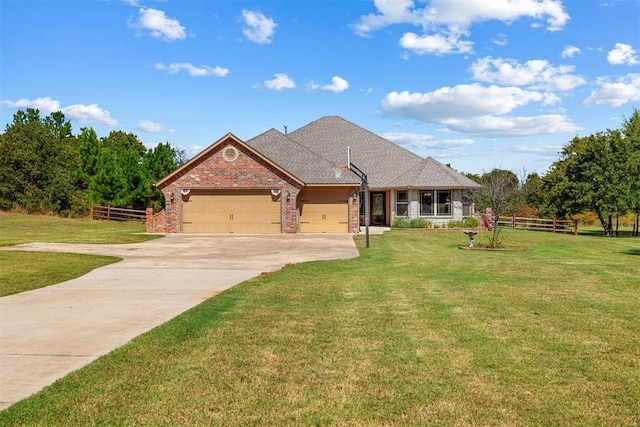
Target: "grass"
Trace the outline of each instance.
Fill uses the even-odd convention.
[[[0,297],[43,287],[63,282],[83,275],[92,270],[121,260],[120,258],[114,257],[62,253],[22,252],[14,252],[0,251]]]
[[[0,246],[5,246],[33,242],[86,243],[106,244],[117,243],[135,243],[158,238],[158,235],[145,234],[145,225],[137,222],[95,221],[86,218],[80,219],[65,218],[54,216],[13,214],[0,211]]]
[[[640,424],[640,250],[639,239],[612,239],[505,230],[505,244],[531,248],[526,252],[460,251],[467,238],[461,233],[427,233],[411,231],[394,231],[371,237],[371,247],[357,259],[292,265],[237,285],[60,380],[48,388],[0,413],[0,425],[347,425],[351,426],[436,425],[631,425]]]
[[[32,242],[91,243],[134,243],[159,237],[144,234],[145,228],[143,224],[132,222],[115,222],[93,221],[86,219],[72,219],[49,216],[25,215],[0,212],[0,246],[6,246]],[[22,252],[0,252],[0,297],[51,285],[78,277],[96,268],[119,261],[120,258],[77,254]]]

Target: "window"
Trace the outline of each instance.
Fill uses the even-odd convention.
[[[462,196],[463,217],[467,217],[473,214],[472,209],[473,203],[473,199],[472,194],[468,192],[464,192]]]
[[[447,216],[451,215],[451,190],[438,190],[437,195],[437,215],[442,216],[448,215]]]
[[[408,216],[408,191],[404,190],[397,190],[396,193],[396,216]]]
[[[426,191],[420,191],[420,216],[434,216],[433,201],[433,191],[428,190]]]

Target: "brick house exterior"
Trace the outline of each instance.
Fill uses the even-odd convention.
[[[351,171],[337,166],[346,164],[348,147],[354,152],[353,162],[368,175],[372,195],[371,208],[377,210],[374,218],[381,225],[389,225],[395,216],[418,217],[427,214],[433,222],[461,219],[463,213],[463,192],[479,185],[431,158],[424,159],[340,117],[330,116],[314,122],[287,135],[272,129],[245,142],[229,133],[156,184],[165,196],[165,208],[160,212],[147,211],[147,231],[151,233],[213,232],[263,233],[334,232],[358,233],[362,221],[361,178]],[[424,206],[427,192],[428,188],[433,206],[428,209]],[[234,206],[225,212],[225,203]],[[207,221],[208,226],[193,224]],[[403,202],[405,196],[407,206],[406,213]],[[210,219],[217,214],[221,220]]]
[[[147,233],[177,233],[181,231],[179,225],[182,219],[181,205],[189,198],[189,194],[183,194],[184,190],[205,189],[277,189],[281,190],[281,206],[282,226],[281,233],[297,233],[299,210],[296,202],[304,184],[257,153],[236,137],[229,133],[189,162],[163,180],[160,185],[166,201],[164,210],[158,213],[147,210]],[[351,197],[348,202],[350,220],[348,231],[354,233],[358,231],[358,201]],[[231,147],[237,149],[237,157],[231,163],[225,158],[223,152]],[[348,187],[352,194],[360,188],[353,183]]]

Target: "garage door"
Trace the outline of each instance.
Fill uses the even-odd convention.
[[[311,189],[307,188],[302,191],[299,197],[300,203],[300,222],[299,231],[303,233],[333,232],[348,233],[348,223],[349,217],[348,212],[348,204],[349,190],[340,188],[331,190],[323,189]]]
[[[281,205],[280,198],[275,198],[269,190],[198,191],[192,189],[188,201],[183,201],[182,208],[182,233],[244,233],[273,234],[281,232]]]

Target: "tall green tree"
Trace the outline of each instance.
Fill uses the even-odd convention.
[[[160,143],[152,149],[148,150],[144,158],[145,167],[154,183],[158,181],[175,170],[178,166],[175,157],[175,149],[167,142],[165,143]]]
[[[63,113],[55,112],[44,118],[40,116],[39,110],[30,108],[25,111],[20,110],[14,115],[12,123],[7,126],[5,131],[0,137],[0,209],[23,209],[29,212],[46,212],[69,213],[73,210],[76,193],[74,172],[78,161],[76,152],[77,140],[73,135],[70,123],[66,120]]]
[[[138,140],[137,136],[131,133],[125,133],[121,131],[112,131],[107,137],[101,139],[102,145],[106,149],[113,155],[118,166],[122,172],[126,185],[121,194],[118,195],[118,199],[122,200],[123,206],[131,207],[137,209],[144,209],[149,203],[152,192],[152,186],[148,173],[145,169],[144,162],[144,157],[147,151],[143,143]]]
[[[101,147],[98,153],[96,161],[96,173],[90,178],[88,187],[89,199],[93,204],[102,205],[107,205],[120,207],[126,205],[126,199],[125,195],[127,187],[127,182],[121,166],[118,163],[115,155],[107,148]]]
[[[633,113],[630,117],[623,120],[622,132],[624,136],[624,140],[627,146],[626,148],[629,154],[628,163],[629,191],[628,198],[628,202],[631,212],[635,213],[635,218],[633,230],[633,235],[637,237],[640,233],[640,140],[640,112],[635,108]]]
[[[544,181],[536,172],[528,174],[521,189],[523,200],[532,211],[536,214],[543,210],[546,202],[546,197],[544,191]]]
[[[585,211],[595,212],[607,236],[612,236],[614,231],[613,218],[618,215],[623,214],[629,209],[629,176],[628,159],[630,154],[619,130],[608,130],[583,137],[576,137],[562,150],[561,159],[553,164],[547,183],[551,202],[558,216],[565,217]]]
[[[165,143],[160,143],[155,147],[147,151],[144,160],[145,167],[151,180],[153,188],[151,199],[151,204],[155,210],[161,209],[164,204],[164,195],[154,184],[175,170],[178,166],[176,159],[176,153],[182,153],[175,149],[167,142]]]

